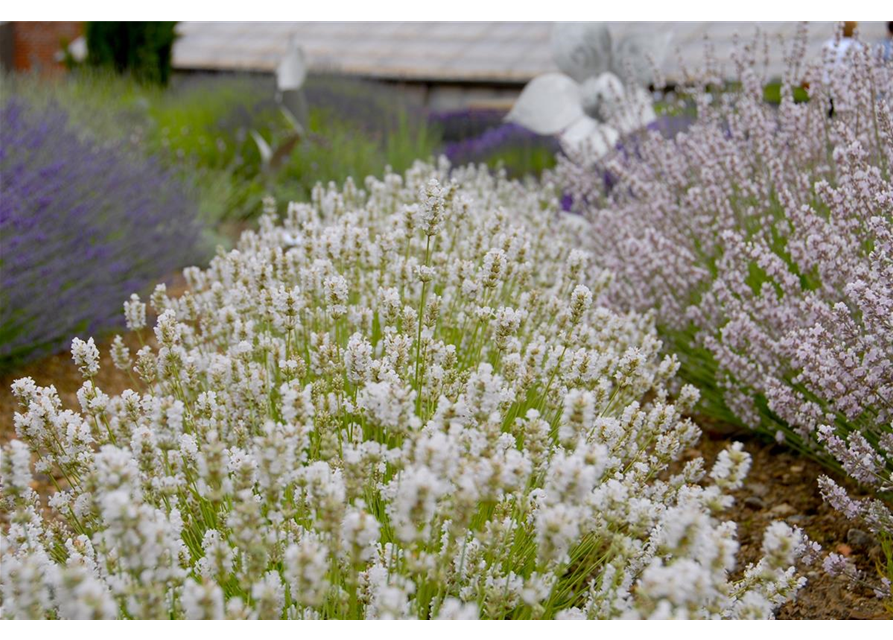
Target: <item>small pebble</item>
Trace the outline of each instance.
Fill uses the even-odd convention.
[[[782,503],[773,507],[769,512],[770,515],[783,517],[795,513],[795,509],[790,505],[786,503]]]
[[[767,485],[757,482],[747,484],[747,489],[756,496],[763,497],[767,495],[768,491]]]
[[[804,470],[804,466],[800,465],[794,465],[790,467],[790,471],[793,473],[802,473]]]
[[[765,504],[762,499],[756,496],[748,496],[743,502],[744,505],[752,509],[757,510],[761,510],[765,508]]]
[[[846,537],[847,543],[854,548],[861,548],[863,549],[871,546],[874,542],[872,537],[864,531],[856,528],[850,528],[847,532]]]

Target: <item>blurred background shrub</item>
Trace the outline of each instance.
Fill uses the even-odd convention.
[[[387,167],[401,174],[417,159],[430,159],[444,153],[453,164],[482,163],[515,176],[539,173],[555,164],[556,142],[503,122],[501,111],[429,113],[415,97],[384,83],[327,75],[310,75],[303,89],[308,107],[305,133],[297,138],[294,124],[283,112],[272,76],[245,74],[182,74],[162,86],[167,74],[135,70],[116,46],[148,47],[150,39],[108,34],[109,53],[91,45],[94,56],[107,55],[108,63],[80,65],[61,78],[50,79],[29,75],[0,76],[0,107],[3,111],[2,152],[2,309],[0,315],[0,367],[56,349],[76,334],[96,333],[117,323],[122,302],[132,293],[188,263],[202,263],[215,243],[227,246],[261,214],[263,197],[269,193],[280,201],[309,199],[314,185],[384,174]],[[285,152],[276,164],[263,161],[254,135]]]
[[[504,169],[509,177],[518,178],[527,175],[540,175],[544,170],[554,168],[560,148],[557,138],[539,135],[517,124],[500,122],[471,137],[459,139],[445,144],[443,152],[454,166],[470,164],[484,164],[492,168]],[[469,120],[476,120],[473,116]]]
[[[140,156],[120,142],[97,142],[75,132],[64,109],[50,104],[35,106],[13,97],[0,104],[0,235],[3,239],[0,273],[0,369],[66,345],[73,335],[96,335],[120,323],[123,302],[131,292],[144,290],[150,283],[195,260],[200,231],[194,202],[173,174],[153,158]]]
[[[445,143],[453,143],[477,137],[481,135],[491,128],[497,127],[503,123],[505,111],[497,109],[483,108],[479,109],[460,109],[434,112],[429,115],[429,123],[438,128]]]
[[[445,154],[453,164],[483,163],[494,168],[504,166],[511,176],[538,174],[554,165],[558,146],[552,138],[539,136],[515,125],[502,124],[502,112],[469,110],[431,115],[403,93],[385,84],[344,77],[310,76],[304,88],[309,108],[307,132],[273,172],[266,171],[251,132],[256,132],[274,148],[295,133],[292,125],[280,110],[273,77],[244,74],[175,76],[167,88],[99,69],[81,68],[52,83],[29,76],[10,77],[2,81],[3,94],[17,96],[36,106],[56,103],[68,113],[75,130],[96,140],[121,141],[143,155],[156,157],[165,167],[177,173],[198,200],[200,215],[216,241],[227,242],[226,233],[213,235],[214,230],[245,226],[260,213],[263,195],[270,193],[280,199],[308,198],[314,184],[382,174],[388,165],[396,172],[403,172],[416,160]]]
[[[172,47],[176,37],[175,30],[176,22],[88,22],[84,24],[87,49],[86,64],[97,67],[110,67],[120,74],[128,73],[143,81],[167,85],[171,75]]]

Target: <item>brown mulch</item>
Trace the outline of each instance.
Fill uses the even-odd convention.
[[[738,524],[738,537],[741,547],[738,558],[742,566],[759,559],[764,529],[774,520],[782,520],[801,529],[823,547],[824,552],[835,552],[850,557],[865,576],[877,581],[877,563],[882,557],[881,547],[856,523],[848,520],[825,503],[818,490],[817,477],[828,474],[855,496],[861,495],[858,488],[841,476],[829,471],[816,462],[778,445],[766,442],[749,434],[735,436],[706,431],[697,448],[689,452],[690,456],[702,455],[709,466],[721,451],[735,441],[740,441],[752,457],[753,465],[743,488],[733,494],[737,500],[727,516]],[[781,608],[777,615],[778,619],[891,619],[891,614],[869,588],[860,586],[852,590],[843,579],[832,577],[825,573],[819,559],[807,572],[807,583],[794,600]]]
[[[15,436],[13,417],[15,412],[19,410],[18,400],[13,396],[10,388],[14,380],[25,377],[31,377],[38,386],[55,386],[64,407],[73,409],[78,408],[77,392],[83,384],[83,380],[68,351],[46,357],[27,364],[11,372],[0,375],[0,442],[6,442]],[[109,395],[119,394],[127,389],[139,390],[140,380],[116,369],[110,358],[111,338],[96,343],[101,355],[100,370],[94,378],[95,385]],[[133,358],[141,346],[140,337],[148,344],[154,344],[154,337],[150,330],[143,330],[140,335],[130,333],[122,334]]]
[[[829,472],[817,463],[779,446],[765,442],[749,434],[732,435],[713,429],[706,432],[697,447],[687,452],[688,457],[703,456],[709,467],[720,451],[736,440],[742,442],[753,459],[753,466],[743,489],[735,493],[736,502],[728,516],[738,524],[738,535],[741,546],[739,561],[742,566],[759,558],[763,531],[770,522],[779,519],[800,527],[826,550],[849,556],[866,576],[877,576],[875,567],[881,553],[879,546],[861,533],[858,524],[849,521],[826,505],[819,494],[816,481],[818,476]],[[777,615],[782,619],[890,619],[891,615],[868,588],[850,589],[843,580],[827,576],[818,562],[807,574],[808,582],[795,601],[784,606]],[[18,408],[9,386],[17,378],[31,376],[38,385],[55,385],[64,405],[77,408],[76,392],[83,382],[68,353],[51,356],[24,366],[12,373],[0,376],[0,443],[14,437],[13,414]],[[118,371],[113,365],[108,355],[110,339],[97,344],[102,356],[100,373],[94,378],[97,386],[110,395],[137,387],[128,374]],[[124,339],[134,356],[143,341],[149,342],[154,338],[147,329],[139,336],[130,333]],[[858,490],[844,479],[831,473],[839,483],[858,495]],[[43,493],[50,488],[46,477],[36,489]]]
[[[10,386],[17,379],[30,376],[38,386],[55,386],[64,407],[75,409],[79,407],[77,393],[84,381],[73,362],[69,351],[63,351],[23,365],[7,372],[0,372],[0,443],[4,443],[15,436],[13,418],[14,412],[19,410],[18,400],[12,395]],[[95,341],[100,353],[100,370],[93,380],[97,387],[110,396],[119,394],[127,389],[140,390],[141,382],[136,375],[119,371],[114,365],[110,356],[110,350],[114,335]],[[144,345],[156,346],[153,330],[147,328],[137,332],[123,332],[122,336],[132,358],[136,358],[137,351]],[[167,295],[172,298],[180,297],[188,288],[184,277],[178,272],[162,279],[166,284]],[[150,307],[147,311],[147,327],[154,326],[154,317]]]

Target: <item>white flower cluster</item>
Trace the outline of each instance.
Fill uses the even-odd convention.
[[[54,387],[39,388],[27,377],[12,386],[23,407],[14,420],[19,438],[3,449],[2,615],[6,617],[367,618],[767,617],[801,585],[792,568],[805,543],[801,533],[777,522],[768,532],[763,559],[732,581],[737,545],[734,524],[718,520],[751,463],[739,446],[722,455],[709,473],[700,459],[678,462],[700,433],[683,414],[698,399],[695,389],[684,386],[675,405],[664,387],[677,371],[674,357],[658,358],[659,344],[649,317],[616,314],[597,304],[608,275],[589,267],[589,255],[575,248],[581,221],[559,213],[555,194],[493,176],[483,169],[454,170],[419,163],[404,175],[314,190],[312,204],[291,204],[281,223],[268,213],[257,232],[245,232],[237,249],[217,256],[207,270],[186,270],[190,290],[177,300],[156,289],[156,341],[132,357],[120,341],[113,347],[116,365],[133,371],[136,389],[111,397],[93,383],[98,361],[93,343],[74,342],[73,354],[84,375],[80,412],[64,409]],[[31,488],[31,458],[59,484],[45,506]],[[135,297],[125,304],[129,326],[143,327],[147,308]]]

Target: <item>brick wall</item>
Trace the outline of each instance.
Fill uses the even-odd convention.
[[[13,46],[12,67],[18,71],[37,71],[44,74],[55,74],[64,71],[62,63],[56,59],[63,42],[69,43],[84,33],[82,23],[76,22],[11,22]]]

